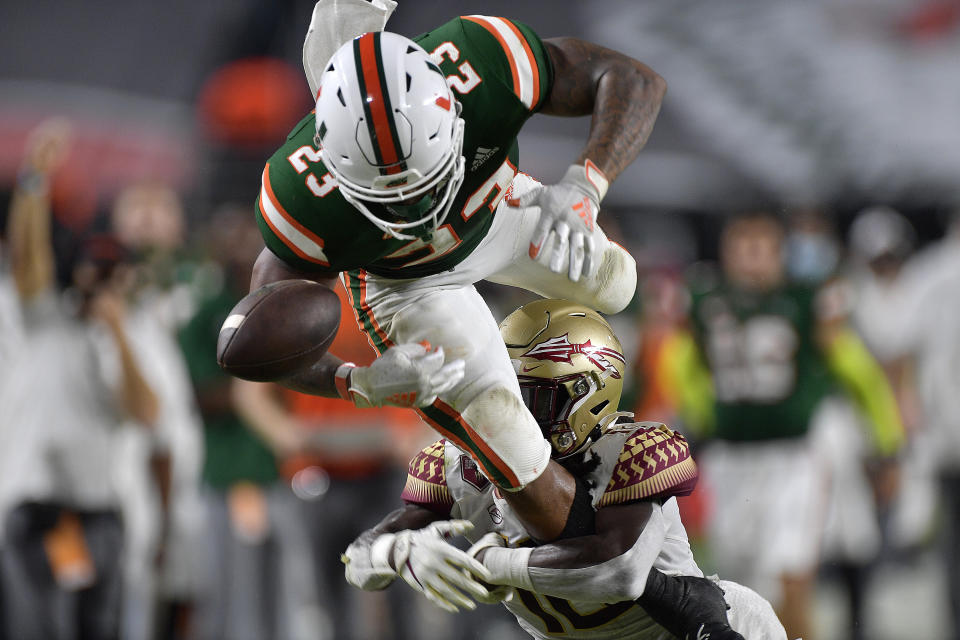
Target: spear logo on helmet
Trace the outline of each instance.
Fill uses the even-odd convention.
[[[610,370],[613,377],[619,378],[620,374],[606,357],[611,357],[625,364],[625,357],[615,350],[608,347],[594,346],[589,339],[584,343],[570,343],[568,333],[562,336],[553,337],[536,345],[520,356],[540,360],[547,360],[573,364],[571,356],[580,353],[601,370]]]

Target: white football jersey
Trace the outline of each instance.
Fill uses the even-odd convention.
[[[692,555],[674,495],[689,492],[698,474],[683,437],[657,423],[633,423],[603,437],[590,450],[600,458],[600,464],[584,477],[590,486],[593,503],[596,508],[643,499],[652,499],[655,509],[660,509],[668,525],[667,536],[653,566],[667,574],[703,576]],[[412,461],[403,498],[457,518],[470,519],[476,526],[468,537],[473,542],[492,530],[503,535],[511,548],[529,544],[530,539],[519,520],[467,453],[449,442],[442,440],[426,448]],[[573,601],[518,589],[512,600],[504,605],[517,617],[521,626],[535,638],[563,638],[601,640],[665,640],[672,637],[632,601],[602,604],[591,601]]]

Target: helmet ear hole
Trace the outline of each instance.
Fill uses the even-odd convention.
[[[606,399],[589,410],[594,415],[599,415],[609,404],[609,400]]]

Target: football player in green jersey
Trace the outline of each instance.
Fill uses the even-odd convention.
[[[709,533],[713,556],[721,573],[749,585],[776,604],[789,637],[810,637],[810,604],[826,504],[827,474],[812,444],[811,432],[849,419],[849,405],[833,398],[840,393],[848,394],[863,414],[862,424],[871,428],[874,451],[881,459],[893,456],[903,442],[903,430],[893,393],[881,368],[847,325],[843,291],[835,284],[817,288],[788,282],[785,271],[783,225],[777,217],[763,212],[738,216],[725,226],[721,240],[722,277],[694,283],[690,319],[693,336],[690,349],[680,349],[690,360],[677,368],[687,373],[674,386],[679,388],[702,376],[697,367],[705,364],[712,387],[709,410],[685,410],[686,416],[707,415],[712,423],[700,435],[714,439],[698,456],[715,503]]]
[[[596,223],[599,206],[609,185],[640,152],[651,132],[665,89],[665,82],[648,67],[621,54],[575,38],[542,39],[524,24],[502,17],[464,15],[412,40],[389,32],[367,32],[341,46],[328,61],[305,61],[306,67],[317,67],[316,109],[296,126],[264,169],[256,214],[267,246],[255,264],[253,289],[280,279],[307,278],[333,286],[338,275],[349,290],[358,322],[381,355],[370,367],[356,367],[329,353],[313,366],[279,381],[300,391],[352,400],[357,406],[410,405],[443,436],[470,452],[484,473],[495,481],[534,537],[546,541],[578,531],[594,514],[571,475],[550,460],[550,448],[521,399],[514,369],[498,333],[496,321],[473,285],[481,279],[522,287],[545,297],[566,297],[608,314],[628,305],[637,283],[634,259],[608,238]],[[518,133],[527,119],[538,112],[558,116],[592,116],[592,128],[583,149],[559,183],[544,185],[518,171]]]

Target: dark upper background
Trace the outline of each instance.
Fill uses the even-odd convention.
[[[578,35],[641,58],[668,80],[669,94],[647,150],[612,188],[607,206],[615,214],[640,208],[650,213],[644,224],[626,216],[627,225],[646,224],[676,211],[702,215],[754,206],[823,206],[845,218],[863,205],[890,202],[909,214],[922,230],[935,235],[941,215],[960,204],[960,0],[741,0],[719,4],[708,0],[677,1],[596,0],[591,2],[402,0],[388,27],[410,36],[459,14],[484,13],[511,16],[532,25],[542,36]],[[125,181],[150,176],[179,186],[187,196],[191,216],[201,216],[219,201],[255,198],[259,171],[273,141],[310,105],[300,66],[300,47],[314,2],[305,0],[138,0],[0,2],[0,182],[9,187],[15,176],[26,132],[44,116],[65,114],[78,125],[78,158],[96,157],[96,162],[80,161],[61,199],[77,211],[65,215],[88,219]],[[556,179],[576,153],[589,127],[588,119],[533,118],[523,135],[522,168],[547,180]],[[231,61],[264,55],[288,62],[290,70],[281,91],[271,83],[249,82],[230,92],[212,91],[211,75]],[[271,113],[273,133],[239,150],[211,133],[210,113],[234,112],[250,102]]]

